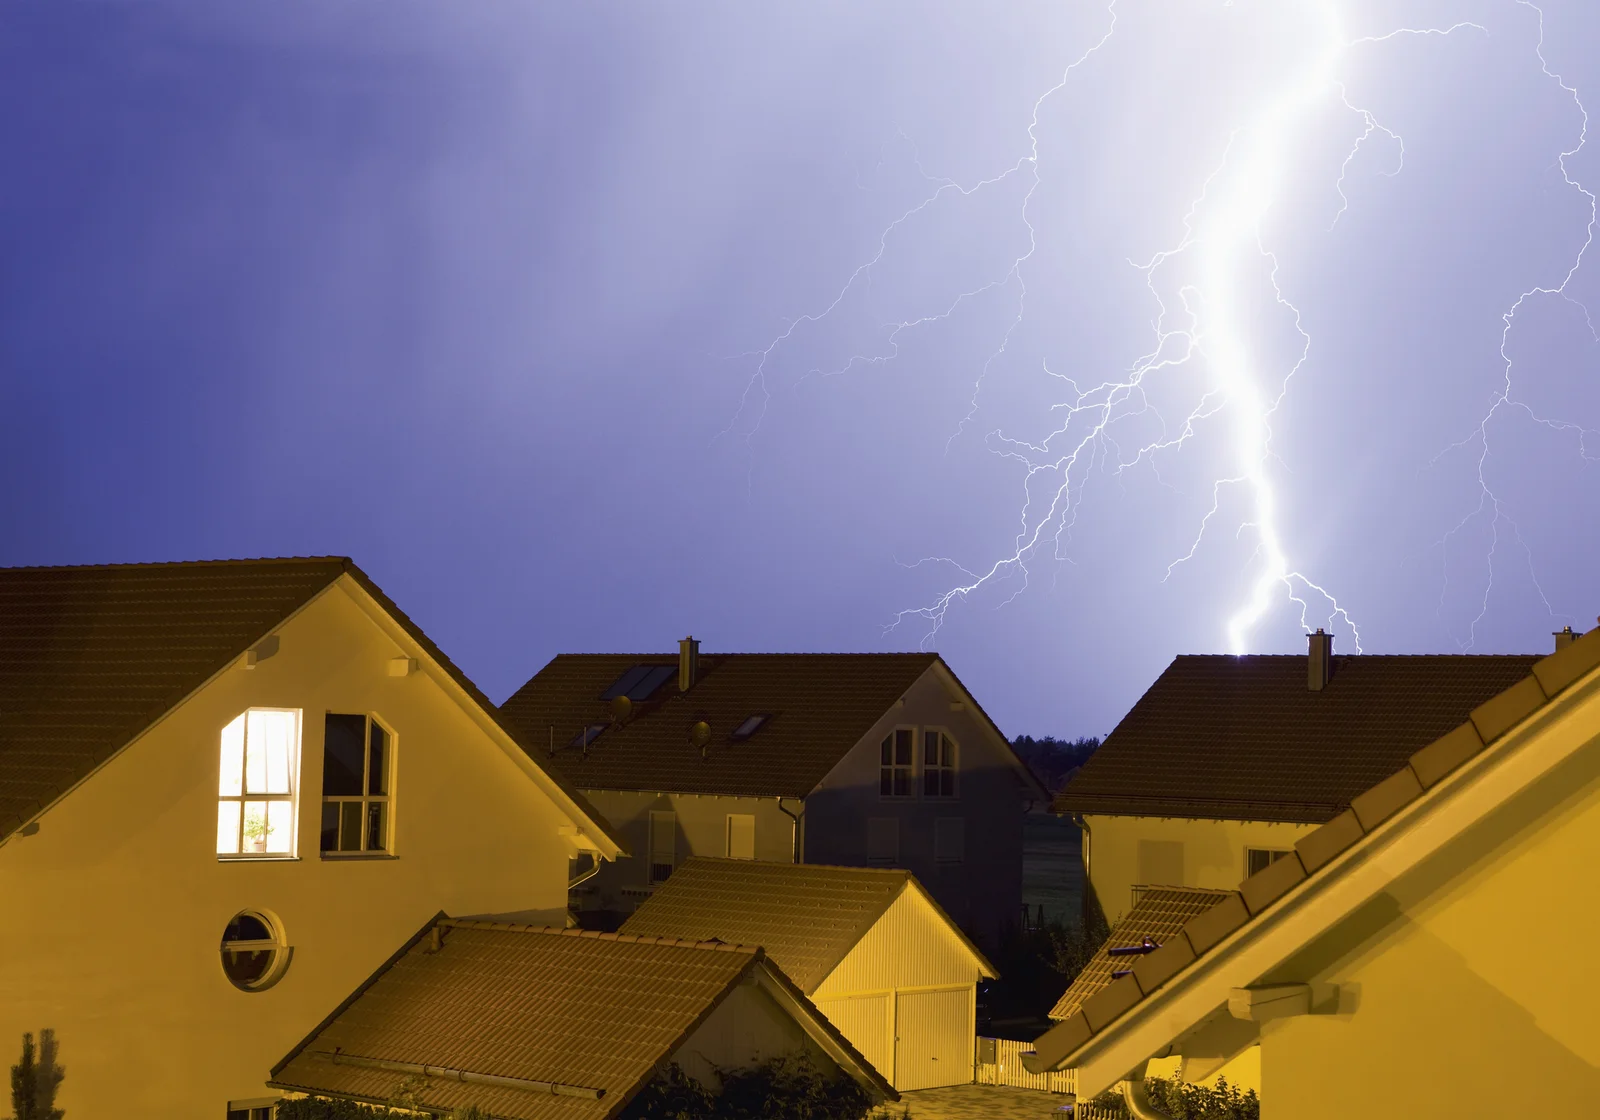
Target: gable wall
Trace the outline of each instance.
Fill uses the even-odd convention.
[[[1600,1092],[1600,1032],[1594,1028],[1600,999],[1600,957],[1592,948],[1599,911],[1593,894],[1595,858],[1600,851],[1600,741],[1595,741],[1519,803],[1506,807],[1329,933],[1290,966],[1338,990],[1339,1012],[1267,1023],[1262,1042],[1263,1116],[1309,1118],[1362,1115],[1589,1115]],[[1591,731],[1600,727],[1600,702],[1590,701],[1596,711],[1581,715]]]
[[[838,1066],[773,998],[753,981],[737,985],[672,1057],[686,1073],[712,1088],[718,1084],[714,1067],[743,1068],[780,1056],[806,1054],[820,1070],[837,1071]]]
[[[885,816],[898,821],[899,859],[892,865],[910,869],[957,922],[983,938],[993,938],[1002,924],[1017,921],[1021,902],[1021,822],[1027,793],[1008,749],[995,742],[983,718],[968,704],[961,710],[952,710],[957,698],[948,691],[932,667],[907,690],[903,706],[891,708],[823,780],[806,801],[805,863],[868,866],[867,820]],[[921,729],[942,727],[959,743],[956,798],[922,797],[920,780]],[[880,795],[880,742],[900,726],[918,728],[913,797],[887,800]],[[964,821],[964,857],[960,863],[937,863],[934,846],[936,821],[947,816]]]
[[[23,1031],[56,1030],[67,1072],[59,1102],[69,1115],[219,1117],[227,1100],[262,1097],[269,1068],[439,909],[459,914],[532,910],[559,924],[564,914],[567,847],[556,832],[568,820],[429,676],[388,677],[385,663],[403,652],[338,585],[279,628],[279,650],[252,670],[229,669],[43,815],[38,833],[0,845],[0,1057],[8,1063]],[[220,729],[250,705],[303,709],[297,860],[222,861],[214,854]],[[338,862],[319,858],[322,718],[326,710],[377,713],[394,731],[393,833],[397,858]],[[282,981],[264,992],[240,992],[223,976],[218,947],[227,921],[245,908],[268,911],[282,922],[294,955]]]
[[[1084,818],[1089,828],[1088,854],[1090,882],[1110,924],[1132,907],[1133,885],[1170,885],[1233,890],[1246,876],[1246,848],[1291,850],[1295,842],[1319,826],[1296,823],[1089,815]],[[1182,882],[1148,882],[1144,876],[1152,861],[1157,865],[1181,851]],[[1145,850],[1145,866],[1141,868],[1141,842],[1163,846]]]
[[[904,890],[811,995],[817,1000],[902,988],[960,986],[975,984],[979,979],[977,963],[930,905],[913,888]]]

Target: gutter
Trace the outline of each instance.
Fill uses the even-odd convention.
[[[307,1055],[333,1064],[387,1071],[419,1074],[429,1077],[537,1093],[597,1100],[605,1096],[606,1090],[594,1088],[465,1071],[451,1068],[348,1055],[340,1052],[308,1051]]]
[[[798,814],[789,812],[783,805],[784,797],[780,796],[775,800],[779,811],[790,817],[792,822],[791,837],[791,862],[795,864],[801,864],[800,838],[798,829],[805,812],[805,803],[803,799],[798,799],[800,803],[800,810]]]
[[[1144,1079],[1146,1064],[1141,1062],[1123,1082],[1123,1099],[1135,1120],[1174,1120],[1169,1115],[1154,1107],[1149,1098]]]
[[[569,879],[567,890],[570,891],[597,875],[602,865],[602,861],[598,852],[590,852],[591,866],[587,871]]]

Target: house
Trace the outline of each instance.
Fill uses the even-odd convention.
[[[1527,675],[1536,656],[1421,655],[1333,655],[1331,636],[1319,631],[1308,636],[1308,656],[1178,656],[1054,799],[1053,812],[1071,815],[1083,830],[1083,856],[1092,896],[1113,924],[1149,885],[1231,889],[1240,879],[1292,850],[1296,843],[1347,808],[1354,797],[1402,765],[1411,754],[1461,723],[1474,708]]]
[[[1600,838],[1600,630],[1564,645],[1366,790],[1347,809],[1298,840],[1291,853],[1247,878],[1035,1043],[1032,1069],[1076,1068],[1080,1096],[1093,1095],[1124,1079],[1135,1102],[1151,1058],[1177,1059],[1182,1077],[1204,1072],[1258,1045],[1262,1106],[1268,1114],[1310,1119],[1355,1115],[1434,1117],[1519,1113],[1553,1116],[1589,1115],[1600,1084],[1600,1033],[1593,1028],[1600,978],[1588,935],[1598,916],[1591,886]]]
[[[276,1089],[378,1104],[404,1099],[417,1110],[444,1112],[473,1105],[503,1120],[610,1120],[670,1063],[708,1087],[718,1086],[717,1070],[745,1068],[769,1059],[803,1056],[822,1072],[855,1079],[875,1102],[897,1096],[759,948],[478,921],[456,921],[441,916],[427,925],[271,1070],[270,1086]]]
[[[976,983],[997,973],[911,874],[902,870],[834,867],[698,857],[687,860],[622,926],[622,933],[760,946],[865,1057],[900,1091],[971,1082],[973,1076]]]
[[[265,1070],[439,908],[563,924],[571,858],[620,856],[623,846],[576,790],[522,747],[495,708],[357,566],[341,558],[0,570],[0,917],[0,1042],[16,1047],[23,1032],[54,1029],[67,1075],[57,1101],[69,1116],[250,1117],[263,1101]]]
[[[541,749],[539,759],[581,790],[628,841],[634,856],[600,868],[581,896],[586,922],[611,927],[694,855],[827,865],[896,867],[911,870],[956,922],[986,939],[1019,914],[1021,895],[1021,821],[1025,809],[1043,809],[1049,798],[967,690],[936,654],[706,654],[686,638],[677,655],[564,655],[556,657],[502,706],[505,718]]]

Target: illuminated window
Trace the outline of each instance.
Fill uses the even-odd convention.
[[[649,815],[649,881],[653,884],[663,882],[671,875],[675,865],[676,829],[676,814],[672,811],[652,811]]]
[[[259,912],[243,911],[230,920],[225,928],[221,944],[222,969],[230,982],[243,991],[258,991],[270,986],[280,978],[287,966],[290,952],[280,928],[270,917]]]
[[[249,709],[222,730],[217,829],[217,854],[231,857],[280,858],[294,855],[296,795],[300,749],[300,711],[280,709]]]
[[[751,814],[727,814],[726,854],[728,858],[751,860],[755,859],[755,843],[756,817]]]
[[[914,730],[910,728],[898,728],[885,737],[880,745],[880,795],[884,797],[910,797],[913,792],[912,781]]]
[[[1246,848],[1247,877],[1263,870],[1278,860],[1292,854],[1287,850],[1275,850]]]
[[[925,730],[923,735],[924,741],[923,774],[923,793],[925,797],[955,797],[956,744],[948,735],[940,731]]]
[[[391,829],[389,798],[392,762],[391,735],[378,721],[367,715],[329,713],[325,720],[321,851],[325,854],[387,853]]]

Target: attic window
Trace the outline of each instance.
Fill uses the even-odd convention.
[[[637,702],[649,699],[659,687],[676,673],[676,666],[640,664],[630,668],[600,695],[602,700],[611,700],[621,695]]]
[[[605,723],[591,723],[574,735],[569,745],[574,748],[585,748],[596,740],[599,736],[609,725]]]
[[[769,718],[767,714],[757,714],[749,717],[734,730],[731,737],[735,740],[745,740],[751,737]]]

